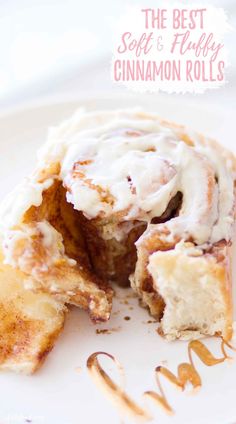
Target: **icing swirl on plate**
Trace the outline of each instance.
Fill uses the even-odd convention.
[[[177,388],[184,391],[189,383],[192,387],[192,393],[196,393],[202,386],[202,380],[193,360],[192,353],[196,355],[204,365],[211,367],[232,359],[226,352],[225,348],[228,347],[231,351],[236,351],[236,349],[233,345],[221,338],[221,351],[223,355],[219,358],[215,357],[207,347],[203,343],[198,340],[193,340],[188,343],[188,356],[189,362],[179,363],[176,375],[167,368],[162,366],[156,366],[155,371],[156,382],[159,392],[152,390],[145,391],[144,396],[150,399],[168,415],[173,415],[175,412],[168,401],[162,386],[160,379],[160,375],[166,379]],[[105,371],[98,360],[99,356],[104,355],[110,358],[116,365],[122,377],[124,372],[123,368],[116,358],[110,354],[105,352],[95,352],[88,357],[87,362],[87,367],[95,383],[113,403],[122,416],[129,416],[136,419],[137,422],[145,422],[153,420],[147,410],[141,407],[129,397],[122,387],[115,383]]]

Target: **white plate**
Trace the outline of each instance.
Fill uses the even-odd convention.
[[[117,411],[104,394],[100,392],[91,379],[86,368],[86,361],[89,355],[96,351],[105,351],[114,355],[124,366],[126,381],[126,391],[139,405],[149,409],[154,418],[153,422],[177,424],[232,424],[236,422],[235,394],[236,378],[236,362],[207,367],[194,357],[195,362],[203,383],[202,389],[194,397],[179,392],[167,382],[163,380],[163,386],[168,399],[175,412],[174,417],[169,417],[149,400],[144,400],[143,395],[144,390],[158,390],[155,382],[154,371],[156,366],[165,363],[175,374],[178,363],[187,361],[187,342],[166,343],[156,332],[156,324],[146,322],[150,319],[147,311],[138,306],[137,299],[130,298],[125,302],[128,290],[119,290],[119,297],[115,301],[114,309],[110,322],[98,328],[113,329],[110,334],[96,334],[96,326],[91,324],[86,313],[74,308],[68,318],[64,331],[40,371],[33,376],[26,376],[7,374],[0,374],[0,423],[66,424],[91,423],[119,424],[121,420]],[[111,108],[138,105],[142,105],[147,109],[157,112],[166,118],[173,119],[216,137],[229,147],[233,147],[234,123],[230,112],[217,109],[209,110],[173,97],[151,96],[132,96],[126,96],[76,102],[74,101],[49,104],[8,112],[0,117],[0,191],[1,197],[32,169],[35,159],[35,151],[45,139],[47,127],[67,117],[78,106],[82,105],[88,108]],[[215,355],[220,356],[219,340],[213,339],[205,341]],[[110,360],[102,360],[106,370],[118,381],[118,375]],[[128,423],[136,421],[125,418],[122,422]],[[129,321],[124,320],[125,315],[131,317]]]

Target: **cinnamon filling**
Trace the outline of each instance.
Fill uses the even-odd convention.
[[[26,218],[36,222],[42,220],[46,220],[60,233],[63,238],[65,253],[68,257],[77,261],[86,269],[97,277],[105,282],[114,282],[121,286],[129,286],[129,278],[134,272],[137,261],[137,251],[135,243],[140,238],[147,228],[147,223],[140,221],[122,221],[122,217],[100,218],[89,219],[84,216],[83,213],[74,209],[73,205],[66,200],[66,190],[60,181],[56,181],[49,189],[44,191],[43,196],[43,201],[40,207],[31,207],[27,213]],[[163,300],[154,289],[152,278],[146,270],[146,276],[143,281],[141,289],[152,298],[152,303],[157,305],[158,313],[153,313],[157,318],[161,318],[165,305]],[[178,192],[170,201],[166,210],[161,217],[154,218],[151,223],[163,223],[177,216],[182,204],[182,193]],[[159,246],[161,251],[164,246]],[[164,248],[170,248],[170,245]]]

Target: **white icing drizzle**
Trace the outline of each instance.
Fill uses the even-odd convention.
[[[203,145],[197,135],[190,133],[195,145],[193,148],[182,141],[177,130],[165,127],[155,115],[144,115],[139,109],[84,113],[81,109],[68,120],[50,131],[48,140],[39,153],[38,171],[14,191],[2,204],[0,210],[0,226],[1,232],[8,230],[15,231],[13,227],[20,223],[24,214],[32,205],[39,206],[42,201],[42,194],[53,182],[53,177],[42,183],[37,182],[37,173],[49,164],[59,162],[61,166],[60,178],[67,189],[67,200],[73,204],[75,209],[82,211],[88,219],[100,216],[109,217],[114,214],[120,214],[118,219],[128,222],[133,220],[146,221],[150,227],[152,218],[161,216],[165,211],[170,200],[180,191],[183,195],[183,202],[179,216],[165,223],[171,233],[171,237],[179,236],[183,240],[192,239],[199,245],[206,243],[214,243],[222,239],[230,240],[232,233],[234,198],[234,187],[233,164],[209,144]],[[47,231],[46,242],[50,237]]]
[[[31,224],[23,224],[16,229],[5,231],[4,234],[2,244],[4,256],[4,263],[19,269],[24,272],[30,274],[37,279],[41,277],[43,273],[48,271],[51,266],[62,259],[66,260],[71,266],[75,265],[76,261],[67,257],[65,253],[62,235],[51,226],[46,220]],[[40,254],[37,258],[37,253],[35,249],[35,243],[40,243]]]
[[[208,242],[212,243],[224,238],[229,241],[233,219],[232,214],[234,200],[232,168],[214,148],[207,145],[203,146],[199,141],[198,136],[194,135],[196,145],[192,147],[181,141],[174,130],[165,127],[153,116],[143,119],[139,113],[129,111],[123,112],[94,113],[83,116],[80,133],[77,123],[76,133],[67,142],[67,150],[62,160],[61,178],[68,189],[67,200],[73,204],[75,208],[82,211],[90,219],[99,216],[109,216],[117,212],[123,212],[123,220],[130,220],[135,219],[150,222],[153,217],[158,217],[165,211],[170,200],[178,191],[183,192],[183,204],[179,217],[170,221],[167,225],[174,237],[180,235],[186,239],[192,237],[196,243],[201,244]],[[132,135],[132,130],[142,133]],[[111,198],[107,200],[107,193]],[[95,186],[100,187],[97,191]],[[219,179],[217,184],[215,178]]]
[[[0,209],[0,231],[2,232],[15,226],[20,223],[25,212],[32,206],[40,206],[42,202],[42,195],[43,191],[47,189],[51,186],[53,182],[53,178],[50,178],[41,183],[38,182],[35,176],[30,177],[32,178],[25,178],[23,182],[15,187],[13,191],[8,194],[1,204]]]

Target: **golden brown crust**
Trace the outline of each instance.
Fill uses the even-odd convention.
[[[1,254],[0,261],[0,369],[12,370],[18,372],[33,373],[41,364],[53,347],[54,343],[63,327],[66,309],[62,303],[53,299],[49,295],[40,293],[36,294],[24,288],[23,282],[27,280],[27,276],[23,273],[8,266],[3,264],[3,259]]]

